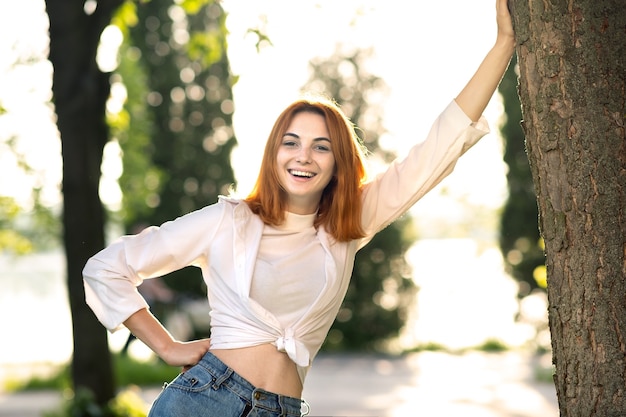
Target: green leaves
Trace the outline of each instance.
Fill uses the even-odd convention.
[[[207,68],[221,60],[224,53],[226,52],[223,45],[223,33],[214,32],[196,32],[192,34],[187,45],[187,52],[190,59],[201,63],[204,68]]]
[[[183,0],[179,5],[184,9],[187,14],[194,15],[201,11],[204,6],[214,3],[214,0]]]

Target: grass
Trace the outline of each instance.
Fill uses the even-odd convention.
[[[113,356],[114,374],[117,386],[122,387],[132,385],[146,386],[155,385],[161,385],[165,382],[171,381],[180,371],[180,368],[170,366],[157,359],[153,359],[148,361],[139,361],[125,355],[115,354]],[[30,379],[23,383],[10,382],[7,388],[13,390],[37,390],[46,389],[63,390],[71,387],[70,366],[66,365],[48,377],[35,377]]]
[[[488,339],[480,345],[468,348],[453,350],[450,349],[445,346],[432,342],[416,346],[405,351],[407,353],[411,353],[428,351],[435,352],[442,352],[454,354],[461,354],[470,351],[479,351],[497,353],[506,351],[511,349],[506,344],[499,340],[495,339]]]
[[[480,345],[476,347],[476,350],[487,352],[503,352],[509,350],[509,348],[506,344],[501,341],[497,339],[489,339]]]
[[[414,353],[427,351],[436,352],[448,352],[449,350],[444,346],[433,342],[429,342],[421,345],[419,345],[405,351],[407,353]]]

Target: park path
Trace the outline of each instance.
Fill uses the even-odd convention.
[[[471,352],[460,355],[437,352],[414,353],[400,357],[360,354],[319,354],[308,376],[304,396],[311,406],[310,416],[363,417],[403,417],[412,416],[445,417],[460,415],[467,417],[559,417],[555,391],[553,384],[537,381],[535,375],[539,365],[536,358],[526,353],[511,351],[499,353]],[[41,417],[43,411],[54,409],[61,400],[60,393],[52,391],[0,394],[0,417]],[[159,387],[141,389],[141,393],[146,402],[150,403],[160,391]]]

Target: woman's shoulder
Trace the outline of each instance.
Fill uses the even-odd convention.
[[[218,206],[222,206],[222,210],[226,210],[234,212],[240,212],[253,214],[245,200],[239,197],[234,196],[230,196],[220,195],[218,198],[218,202],[214,205]]]
[[[233,206],[233,207],[238,205],[244,203],[243,199],[235,196],[227,195],[219,195],[218,198],[217,204],[224,204],[228,205]]]
[[[205,206],[192,211],[177,218],[173,221],[167,222],[162,225],[161,228],[169,226],[170,224],[179,226],[186,225],[197,227],[198,224],[211,223],[215,223],[220,221],[227,217],[232,217],[239,206],[247,206],[244,201],[236,198],[224,196],[218,196],[218,200],[214,203]]]

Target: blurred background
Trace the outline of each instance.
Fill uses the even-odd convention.
[[[190,11],[187,2],[154,0],[143,6],[122,9],[100,39],[98,66],[111,77],[111,93],[105,108],[111,139],[104,148],[99,194],[106,210],[106,240],[159,223],[210,203],[231,189],[245,196],[255,181],[265,140],[278,113],[304,91],[322,92],[335,98],[361,130],[362,137],[371,153],[371,169],[375,173],[426,135],[433,120],[464,86],[496,38],[494,1],[403,2],[347,1],[225,1],[201,5],[200,11]],[[536,205],[525,155],[513,65],[484,115],[493,130],[460,160],[454,173],[424,198],[404,217],[384,231],[358,255],[352,286],[322,352],[386,354],[433,351],[459,354],[468,350],[521,352],[533,358],[532,365],[550,372],[549,343],[542,248],[537,229]],[[61,143],[52,102],[52,66],[48,59],[48,21],[44,0],[0,3],[0,306],[0,380],[23,380],[69,362],[72,356],[72,325],[67,293],[65,256],[61,236],[62,174]],[[185,270],[161,280],[168,296],[153,298],[154,309],[180,338],[208,335],[206,291],[196,271]],[[113,352],[125,351],[139,360],[152,359],[146,348],[122,330],[108,337]],[[87,0],[84,13],[92,13],[97,2]]]

